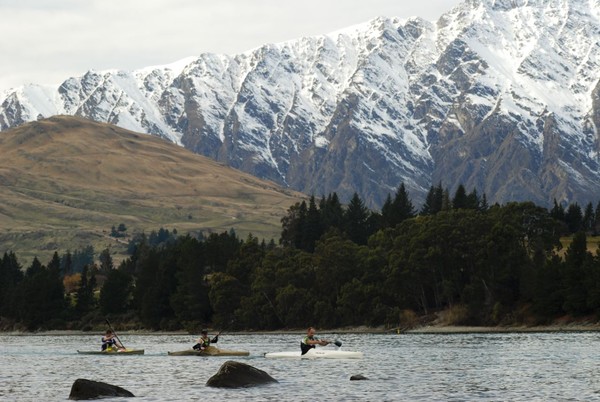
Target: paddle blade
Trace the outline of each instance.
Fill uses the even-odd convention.
[[[341,347],[342,346],[342,342],[338,340],[334,341],[334,343],[337,347]]]

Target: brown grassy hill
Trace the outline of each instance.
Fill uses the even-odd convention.
[[[0,132],[0,252],[14,250],[20,261],[30,261],[35,255],[46,264],[55,250],[62,253],[92,244],[98,253],[108,247],[119,257],[126,246],[107,235],[113,225],[126,224],[128,234],[144,231],[148,233],[161,227],[181,233],[194,232],[220,232],[234,228],[241,237],[250,232],[260,238],[277,239],[280,231],[280,220],[290,206],[301,199],[302,195],[225,166],[153,136],[138,133],[76,117],[58,116]]]

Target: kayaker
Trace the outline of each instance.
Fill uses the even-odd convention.
[[[318,345],[325,346],[329,344],[329,342],[325,340],[320,340],[315,337],[315,330],[313,327],[309,327],[307,331],[307,336],[303,338],[300,345],[301,347],[301,353],[302,355],[306,354],[309,350],[314,348]]]
[[[102,351],[106,351],[109,347],[111,348],[115,347],[123,350],[123,346],[117,340],[115,335],[112,330],[108,329],[109,330],[106,330],[105,334],[102,338]]]
[[[201,332],[201,336],[197,341],[197,342],[193,347],[194,350],[203,350],[207,348],[212,343],[217,343],[218,341],[218,333],[214,338],[210,339],[206,330],[202,330]]]

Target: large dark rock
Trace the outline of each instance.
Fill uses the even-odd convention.
[[[73,384],[69,398],[71,400],[86,400],[103,398],[108,397],[135,397],[131,392],[120,387],[105,383],[84,379],[77,379]]]
[[[246,364],[234,361],[226,361],[221,367],[218,372],[207,381],[206,385],[211,387],[232,388],[247,387],[265,384],[278,381],[265,372]]]

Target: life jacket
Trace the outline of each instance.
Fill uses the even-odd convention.
[[[102,349],[103,351],[107,349],[110,346],[116,345],[116,340],[113,338],[111,338],[107,339],[106,337],[102,337]]]
[[[311,338],[307,336],[301,341],[300,347],[301,345],[301,355],[302,355],[306,354],[309,350],[315,348],[315,344],[311,345],[306,342],[309,340],[316,340],[313,338]]]

